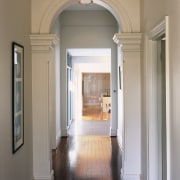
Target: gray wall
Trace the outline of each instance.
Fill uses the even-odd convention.
[[[114,34],[118,32],[118,28],[117,23],[113,16],[107,11],[64,11],[61,15],[61,37],[60,41],[61,45],[61,83],[61,116],[63,128],[65,128],[66,112],[66,56],[66,52],[67,48],[112,48],[112,71],[114,74],[112,78],[112,85],[113,89],[118,89],[116,88],[117,82],[117,48],[116,44],[112,40]],[[118,107],[114,103],[114,108]],[[116,117],[113,118],[116,119]]]
[[[141,2],[144,9],[142,12],[142,31],[146,33],[157,24],[162,20],[163,20],[165,15],[168,15],[170,18],[170,77],[171,83],[170,81],[171,97],[171,122],[170,126],[171,132],[171,138],[170,136],[171,142],[171,180],[179,180],[180,174],[179,168],[180,166],[180,158],[179,154],[180,150],[180,130],[179,132],[180,122],[179,118],[180,116],[180,110],[179,112],[180,103],[179,98],[180,100],[180,82],[179,84],[180,78],[180,53],[179,49],[180,45],[180,22],[179,24],[180,13],[179,8],[180,10],[180,2],[177,0],[158,0],[160,1],[154,0],[145,0]],[[145,126],[142,128],[146,128]]]
[[[55,137],[56,135],[56,145],[58,145],[61,134],[60,116],[60,91],[61,93],[60,84],[60,40],[56,44],[55,51],[55,66],[54,70],[55,74],[55,102],[56,106],[55,111],[52,112],[55,114],[55,118],[56,122],[55,123],[55,127],[51,133],[52,133],[56,132]],[[59,39],[60,39],[60,19],[58,19],[53,26],[53,27],[51,31],[54,35],[55,33]],[[53,137],[55,135],[52,135],[52,139]]]
[[[145,35],[155,26],[159,23],[165,18],[166,12],[166,0],[165,1],[163,0],[155,1],[157,0],[142,0],[141,3],[141,32]],[[141,64],[142,76],[141,75],[142,81],[142,121],[142,126],[141,130],[143,135],[142,138],[142,172],[145,178],[147,174],[147,149],[147,141],[148,137],[147,135],[148,131],[145,130],[147,130],[148,122],[146,122],[146,91],[145,87],[146,79],[146,66],[144,63],[145,61],[143,60],[145,57],[144,51],[142,51],[141,57],[142,59]],[[143,39],[142,44],[143,42],[142,48],[143,46],[145,50],[145,39]]]
[[[0,179],[5,180],[28,180],[32,179],[32,138],[31,97],[31,69],[30,46],[29,38],[30,30],[30,0],[18,0],[14,1],[8,0],[1,0],[0,3]],[[25,50],[24,67],[25,77],[24,81],[25,85],[24,90],[24,115],[25,115],[24,119],[25,125],[24,130],[25,134],[25,143],[23,147],[13,155],[12,152],[12,87],[11,83],[12,77],[12,62],[11,45],[12,41],[18,42],[23,45]]]

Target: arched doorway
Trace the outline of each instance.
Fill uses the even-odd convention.
[[[66,108],[68,104],[66,100],[67,96],[67,78],[66,73],[67,64],[66,60],[67,56],[67,49],[72,48],[77,48],[75,49],[81,48],[84,50],[88,48],[90,49],[107,48],[111,49],[111,86],[108,91],[111,91],[112,107],[111,133],[110,131],[111,136],[117,136],[117,114],[117,74],[117,48],[116,44],[112,40],[113,35],[118,31],[117,23],[113,16],[107,11],[104,9],[100,11],[89,11],[91,10],[85,11],[86,10],[81,11],[67,10],[62,12],[59,18],[58,22],[62,21],[61,28],[60,36],[61,48],[60,46],[61,52],[60,60],[61,64],[60,66],[61,68],[61,110],[61,122],[62,136],[67,136],[67,129],[68,109]],[[72,6],[68,9],[77,7],[85,9],[82,5],[78,5],[72,8]],[[107,90],[103,89],[101,93],[105,93]],[[57,23],[57,27],[55,27],[57,30],[59,25]],[[93,98],[97,95],[91,95]]]
[[[51,164],[51,142],[50,138],[52,133],[51,129],[53,116],[53,111],[56,107],[54,100],[53,91],[54,93],[52,71],[55,59],[55,45],[58,41],[56,34],[50,34],[52,25],[59,13],[61,13],[68,5],[79,2],[76,0],[72,1],[68,0],[57,0],[52,2],[48,1],[39,4],[34,2],[32,10],[32,33],[31,37],[32,53],[32,92],[33,116],[33,171],[34,179],[53,179],[53,174]],[[98,0],[94,0],[94,2],[107,8],[112,12],[121,26],[121,30],[123,33],[114,35],[114,41],[120,46],[119,51],[119,55],[125,62],[125,64],[119,64],[122,68],[117,67],[117,69],[122,70],[122,77],[121,75],[124,104],[122,102],[123,109],[122,126],[123,128],[118,130],[118,132],[121,136],[119,139],[121,144],[124,158],[123,165],[122,177],[126,179],[129,178],[140,179],[141,175],[141,133],[140,128],[141,124],[140,91],[140,49],[141,35],[138,33],[129,33],[134,31],[137,32],[138,25],[133,27],[129,17],[126,12],[127,8],[123,7],[120,2],[115,1]],[[42,5],[38,13],[35,12],[39,5]],[[137,164],[133,164],[131,158],[135,158],[132,160]],[[132,147],[134,151],[132,155],[131,151]]]

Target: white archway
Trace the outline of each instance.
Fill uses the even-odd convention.
[[[50,2],[43,12],[39,22],[37,20],[36,24],[38,32],[34,33],[32,29],[32,35],[30,36],[32,49],[32,100],[33,108],[32,106],[33,130],[33,172],[34,180],[53,180],[53,172],[51,164],[50,132],[50,115],[51,107],[50,103],[51,99],[50,75],[50,70],[55,58],[55,45],[58,39],[55,34],[50,34],[51,27],[59,14],[68,6],[79,1],[77,0],[53,0],[55,1],[45,0]],[[128,15],[120,2],[116,0],[94,0],[94,3],[101,5],[110,11],[115,17],[121,27],[121,33],[115,34],[114,41],[122,48],[119,48],[121,52],[123,61],[125,62],[125,65],[122,64],[122,73],[124,108],[124,129],[122,141],[123,161],[122,178],[128,180],[128,179],[139,180],[141,179],[141,90],[140,61],[140,55],[141,33],[133,33],[134,28]],[[131,152],[133,148],[133,155]]]
[[[78,0],[60,0],[62,1],[56,0],[51,3],[46,11],[44,16],[42,18],[41,23],[39,28],[40,34],[45,33],[50,33],[51,27],[53,23],[56,19],[59,14],[67,7],[75,3],[78,3]],[[93,0],[94,3],[102,6],[111,12],[114,16],[119,24],[121,28],[121,32],[132,32],[133,30],[133,28],[130,19],[122,5],[121,5],[119,1],[117,6],[117,4],[115,1],[105,0]]]

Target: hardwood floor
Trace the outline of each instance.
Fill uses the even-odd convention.
[[[53,154],[53,166],[54,170],[55,180],[120,180],[121,159],[121,155],[117,141],[116,137],[100,136],[73,136],[75,137],[62,138],[59,145],[57,149]]]
[[[73,121],[69,129],[67,138],[62,138],[57,149],[53,151],[53,162],[54,176],[55,180],[121,180],[120,173],[122,161],[121,157],[122,157],[116,137],[109,137],[110,125],[110,117],[110,113],[103,115],[101,110],[97,107],[93,106],[94,107],[88,107],[84,108],[83,115],[85,120]]]

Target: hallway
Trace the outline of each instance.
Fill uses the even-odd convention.
[[[71,136],[67,138],[62,138],[58,147],[53,153],[53,160],[54,174],[55,180],[120,180],[121,160],[121,155],[116,137],[100,136],[77,136],[71,137]]]

